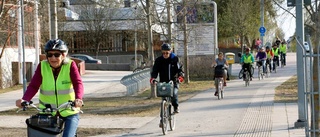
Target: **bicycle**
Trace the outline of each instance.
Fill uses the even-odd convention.
[[[22,102],[21,105],[23,108],[18,110],[17,113],[22,110],[22,111],[26,111],[29,107],[31,107],[37,110],[39,112],[37,114],[33,115],[26,119],[28,137],[60,137],[64,129],[64,120],[58,116],[56,116],[52,115],[52,113],[64,108],[66,109],[69,108],[74,111],[79,111],[80,113],[84,113],[78,108],[74,108],[75,104],[73,101],[69,101],[63,104],[56,108],[53,108],[49,105],[44,105],[47,107],[43,109],[39,109],[32,101],[29,102]],[[74,136],[77,137],[77,135]]]
[[[274,56],[273,61],[273,69],[276,74],[277,72],[277,66],[279,66],[279,57],[278,56]]]
[[[263,66],[262,62],[263,61],[257,61],[258,71],[258,78],[259,80],[264,79],[263,67],[262,64]]]
[[[268,59],[266,61],[266,76],[265,74],[266,78],[270,77],[271,69],[270,70],[271,66],[271,61],[272,60]]]
[[[223,79],[225,67],[223,65],[219,65],[213,68],[215,68],[215,76],[214,74],[215,80],[215,87],[217,87],[217,92],[218,92],[216,96],[217,96],[219,100],[224,98],[224,91],[223,93],[224,87],[223,85],[224,81],[224,77]]]
[[[133,72],[133,73],[143,70],[147,68],[150,68],[146,66],[146,62],[141,62],[141,66],[134,69]]]
[[[239,79],[242,79],[243,77],[243,69],[241,69],[238,75]],[[251,68],[252,76],[254,73],[254,68],[252,64]]]
[[[160,118],[161,116],[160,124],[162,129],[163,135],[166,135],[168,131],[168,130],[170,126],[170,130],[173,131],[175,129],[176,121],[175,117],[174,108],[171,101],[171,97],[173,97],[174,87],[173,81],[169,81],[171,82],[156,82],[157,88],[156,92],[158,97],[162,97],[161,105],[160,110]]]
[[[281,63],[280,62],[281,66],[282,69],[285,65],[284,66],[284,62],[285,58],[284,60],[285,56],[284,53],[280,53],[280,61]]]

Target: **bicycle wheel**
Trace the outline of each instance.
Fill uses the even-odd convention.
[[[223,84],[221,78],[219,78],[218,84],[219,82],[218,89],[218,98],[220,101],[221,97],[221,93],[223,86],[222,88]]]
[[[254,73],[254,67],[252,65],[251,70],[252,76]]]
[[[169,121],[170,129],[172,132],[175,128],[176,121],[174,112],[174,108],[173,107],[170,103],[169,108]]]
[[[166,135],[168,131],[168,117],[169,113],[168,112],[168,108],[166,100],[163,99],[161,103],[161,119],[162,129],[163,135]]]
[[[239,79],[242,79],[243,78],[242,74],[243,76],[243,69],[241,69],[238,75]]]
[[[268,65],[266,68],[267,69],[266,72],[266,78],[270,77],[270,69]]]
[[[224,81],[222,79],[221,86],[222,87],[220,91],[221,97],[222,100],[224,97],[224,91],[223,93],[224,88],[223,85]]]
[[[258,70],[258,79],[261,80],[261,67],[259,65]]]
[[[246,87],[249,86],[250,82],[250,76],[248,71],[246,71],[245,85]]]

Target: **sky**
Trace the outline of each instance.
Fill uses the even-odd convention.
[[[296,27],[296,22],[294,17],[290,14],[286,12],[282,9],[280,8],[277,12],[279,16],[278,18],[277,16],[277,23],[280,28],[282,28],[285,33],[285,38],[286,40],[291,36],[294,34]],[[285,9],[289,10],[289,11],[295,15],[295,8],[289,7],[288,8],[286,2],[284,2],[281,6]]]

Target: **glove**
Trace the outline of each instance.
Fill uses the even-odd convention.
[[[150,78],[150,84],[154,84],[155,80],[155,78]]]
[[[185,79],[181,76],[179,76],[178,79],[179,83],[182,83],[184,80]]]

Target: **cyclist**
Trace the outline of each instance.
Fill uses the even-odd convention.
[[[156,59],[152,69],[150,81],[151,84],[155,84],[155,80],[158,76],[159,75],[160,82],[168,82],[172,80],[174,83],[174,94],[172,98],[172,104],[174,108],[174,113],[179,113],[178,95],[179,83],[183,82],[184,78],[184,74],[180,66],[179,62],[179,58],[173,53],[172,54],[172,49],[170,45],[166,43],[165,43],[161,45],[162,56],[160,56]]]
[[[259,51],[256,56],[256,59],[259,61],[257,62],[260,67],[261,65],[263,69],[263,73],[267,72],[266,71],[266,68],[265,67],[266,63],[267,55],[264,49],[264,47],[261,47],[259,50]]]
[[[244,56],[243,54],[240,60],[241,65],[242,63],[242,69],[245,70],[245,67],[248,71],[250,76],[250,81],[252,81],[252,74],[251,69],[252,65],[254,62],[254,56],[250,53],[251,49],[250,48],[246,48]],[[244,79],[244,76],[243,77]]]
[[[279,48],[280,50],[280,55],[282,62],[283,60],[283,64],[285,67],[286,63],[286,59],[287,45],[285,41],[281,41],[283,42],[281,43]]]
[[[271,51],[269,46],[266,47],[267,58],[266,62],[268,68],[269,66],[269,70],[271,70],[271,60],[273,59],[274,55],[272,51],[272,49]]]
[[[39,103],[39,108],[44,109],[46,104],[50,104],[53,109],[70,100],[75,101],[75,107],[81,107],[83,104],[82,98],[84,93],[83,83],[78,70],[76,63],[67,57],[68,51],[67,45],[63,41],[59,39],[54,39],[48,41],[45,46],[46,60],[40,62],[31,81],[26,90],[25,93],[21,99],[16,100],[16,106],[22,109],[21,103],[25,101],[31,101],[40,88]],[[65,121],[64,126],[63,137],[74,137],[78,126],[79,118],[79,110],[64,109],[64,110],[52,114],[54,115],[58,115]]]
[[[219,52],[218,54],[218,58],[215,59],[212,64],[211,67],[222,66],[224,66],[226,68],[228,67],[228,63],[224,56],[223,52]],[[224,81],[224,86],[226,86],[227,74],[227,69],[224,69],[223,77]],[[217,86],[216,89],[215,95],[219,94],[218,93],[217,90]],[[214,73],[214,77],[215,79],[215,75]]]
[[[279,49],[277,43],[274,43],[272,50],[273,54],[274,54],[273,61],[273,69],[271,70],[275,71],[275,67],[277,67],[275,65],[279,66],[279,52],[280,54]]]

